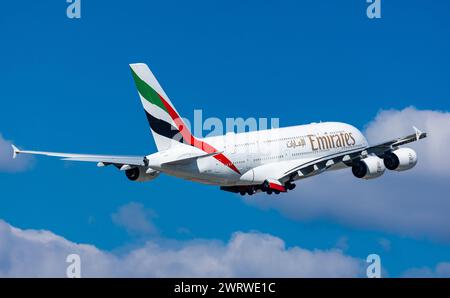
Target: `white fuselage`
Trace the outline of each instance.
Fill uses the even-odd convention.
[[[239,173],[212,156],[196,159],[191,162],[169,166],[161,166],[161,164],[168,161],[182,159],[202,151],[194,147],[181,144],[168,150],[155,153],[148,156],[149,166],[171,175],[182,178],[203,183],[227,186],[260,184],[268,177],[282,176],[284,171],[319,158],[360,150],[368,146],[367,140],[359,130],[348,124],[337,122],[325,122],[281,128],[241,133],[229,133],[223,136],[208,137],[201,140],[214,147],[229,159],[239,171]],[[330,169],[338,169],[346,167],[342,162],[335,165]]]
[[[100,167],[111,165],[122,171],[129,180],[139,182],[151,181],[162,173],[189,180],[208,184],[219,185],[221,190],[237,193],[251,195],[258,192],[264,192],[268,194],[286,192],[296,188],[295,180],[307,178],[327,171],[351,167],[352,173],[356,178],[369,179],[380,177],[386,169],[400,171],[411,169],[417,162],[417,153],[410,148],[399,148],[399,146],[413,142],[426,137],[425,133],[414,127],[415,133],[370,146],[361,132],[351,125],[338,122],[327,122],[240,133],[228,133],[222,136],[199,138],[193,136],[185,123],[147,65],[143,63],[131,63],[130,68],[158,152],[145,156],[129,156],[67,153],[29,150],[21,150],[12,144],[13,158],[20,154],[26,154],[56,157],[71,161],[94,162]]]

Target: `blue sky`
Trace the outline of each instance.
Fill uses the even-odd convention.
[[[281,126],[329,120],[346,121],[363,130],[381,109],[401,110],[412,105],[418,110],[448,111],[450,99],[450,61],[449,54],[450,2],[437,0],[428,5],[421,1],[382,1],[382,19],[369,20],[366,15],[366,1],[187,1],[130,1],[123,5],[112,1],[82,0],[82,19],[67,19],[65,1],[10,1],[2,5],[0,63],[0,134],[23,148],[69,152],[119,154],[147,154],[156,150],[128,68],[130,62],[145,62],[151,67],[183,117],[192,118],[194,109],[203,109],[203,117],[268,117],[279,117]],[[131,234],[113,222],[111,215],[128,202],[138,202],[158,215],[151,218],[160,231],[156,238],[182,240],[203,238],[227,241],[234,231],[257,231],[281,237],[289,246],[299,245],[308,249],[327,249],[346,239],[345,254],[364,259],[369,253],[379,253],[389,274],[396,277],[412,267],[434,267],[438,262],[450,261],[450,242],[421,234],[415,238],[406,233],[350,224],[325,216],[295,219],[274,208],[260,208],[232,194],[219,191],[217,187],[196,184],[163,175],[156,180],[142,184],[132,183],[113,168],[99,169],[92,164],[72,163],[49,159],[33,159],[31,169],[17,173],[0,173],[0,218],[16,227],[49,230],[75,242],[89,243],[105,250],[114,250],[143,241],[140,236]],[[390,249],[383,249],[379,239],[388,240]],[[298,185],[298,200],[302,199],[302,186]]]

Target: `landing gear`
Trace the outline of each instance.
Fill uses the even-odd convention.
[[[269,183],[266,179],[266,182],[265,180],[261,186],[261,190],[264,192],[265,192],[269,193],[270,190],[270,193],[272,192],[270,188],[269,187]]]
[[[288,181],[287,183],[286,181],[285,187],[289,190],[293,190],[296,186],[295,184],[290,181]]]
[[[260,187],[261,191],[265,192],[270,195],[270,194],[274,193],[276,194],[280,194],[281,191],[277,189],[274,189],[270,188],[269,180],[268,182],[267,180],[262,183]],[[294,189],[296,185],[290,181],[285,182],[284,186],[286,190],[292,190]]]
[[[250,185],[228,186],[220,186],[221,190],[233,192],[242,196],[248,195],[250,196],[259,192],[264,192],[269,195],[273,194],[277,194],[283,193],[289,190],[293,190],[295,187],[293,180],[289,180],[283,184],[282,182],[274,183],[273,187],[271,187],[271,183],[267,180],[261,184],[257,185]]]
[[[235,192],[239,192],[241,196],[245,196],[246,194],[250,196],[256,193],[257,190],[253,187],[244,187],[246,188],[242,188],[238,191]]]

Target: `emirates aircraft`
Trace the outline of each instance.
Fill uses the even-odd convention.
[[[51,156],[73,161],[96,162],[99,167],[112,165],[124,172],[129,180],[142,182],[152,180],[162,173],[197,182],[220,186],[221,190],[251,195],[260,191],[268,194],[284,192],[295,188],[294,182],[331,170],[350,168],[355,178],[372,179],[381,176],[387,169],[397,171],[409,170],[417,164],[417,154],[413,149],[399,147],[426,137],[425,133],[413,127],[416,133],[370,146],[362,133],[352,125],[338,122],[326,122],[241,133],[228,133],[223,136],[199,138],[193,136],[168,97],[146,64],[139,63],[130,65],[132,73],[158,152],[144,156],[117,156],[63,153],[21,150],[13,145],[14,158],[19,154],[30,154]]]

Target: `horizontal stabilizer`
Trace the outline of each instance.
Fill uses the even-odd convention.
[[[196,156],[191,156],[186,158],[178,159],[173,161],[165,162],[161,164],[162,166],[173,165],[183,165],[188,164],[197,160],[197,159],[209,157],[217,155],[223,153],[218,151],[211,153],[198,155]]]

